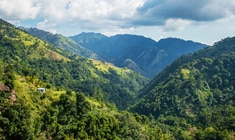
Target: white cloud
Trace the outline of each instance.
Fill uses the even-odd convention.
[[[145,0],[98,0],[100,1],[94,0],[44,0],[0,0],[0,17],[10,20],[14,20],[18,19],[21,20],[38,18],[47,20],[46,25],[44,22],[43,27],[45,28],[48,23],[50,27],[52,23],[58,25],[66,23],[74,23],[78,25],[82,28],[101,28],[109,26],[126,26],[127,22],[126,21],[130,19],[135,13],[137,8],[143,5]],[[94,27],[88,27],[92,25]]]
[[[31,19],[36,18],[38,14],[40,11],[40,7],[36,1],[32,0],[1,0],[0,3],[0,16],[7,19],[12,20],[18,20]]]
[[[47,22],[49,21],[46,19],[44,21],[37,24],[37,28],[40,29],[48,31],[55,34],[56,32],[56,24],[54,23]]]
[[[61,31],[60,33],[64,33],[63,31],[67,32],[66,34],[72,35],[81,31],[88,31],[101,32],[110,35],[117,33],[136,33],[141,34],[139,31],[149,36],[156,38],[157,34],[161,33],[165,36],[170,33],[179,32],[187,30],[191,27],[200,27],[196,24],[202,24],[206,26],[210,23],[217,24],[217,28],[234,19],[235,13],[235,0],[199,0],[195,1],[185,0],[97,0],[23,0],[0,0],[0,18],[22,25],[17,21],[24,21],[22,23],[30,22],[30,25],[34,25],[41,29],[47,30],[52,32]],[[233,27],[234,20],[229,27]],[[191,29],[188,34],[192,32]],[[34,22],[31,21],[35,18]]]
[[[161,25],[165,24],[168,19],[178,19],[191,20],[200,22],[209,21],[213,21],[224,18],[232,14],[233,16],[235,13],[235,4],[234,0],[199,0],[195,1],[185,0],[148,0],[143,6],[139,8],[137,14],[136,12],[135,18],[132,23],[140,26],[147,25]]]
[[[199,21],[203,21],[219,19],[224,17],[230,14],[234,15],[235,11],[235,4],[234,0],[200,0],[196,1],[180,0],[177,1],[173,0],[156,1],[152,0],[98,0],[55,0],[0,0],[0,16],[6,18],[21,19],[43,18],[55,22],[66,22],[93,21],[100,20],[109,21],[107,20],[116,21],[121,21],[126,23],[126,20],[130,20],[134,18],[134,17],[138,17],[139,23],[145,24],[149,21],[150,22],[161,20],[166,20],[174,18],[189,19]]]
[[[100,1],[92,0],[85,0],[87,1],[81,0],[71,0],[68,7],[66,11],[67,13],[67,17],[71,17],[68,20],[72,22],[76,21],[81,23],[88,22],[88,23],[92,21],[93,25],[97,23],[108,23],[105,26],[109,25],[111,23],[113,24],[120,23],[120,21],[124,23],[126,19],[127,20],[133,16],[136,11],[137,8],[143,5],[144,1],[145,0],[112,0],[114,1],[106,0],[98,0]]]
[[[136,29],[134,27],[126,28],[125,29],[117,27],[114,27],[111,29],[106,30],[106,29],[102,31],[101,29],[101,31],[102,33],[108,36],[112,36],[118,34],[129,34],[134,33]]]
[[[165,28],[170,28],[168,25],[170,24],[168,20],[175,19],[189,20],[202,21],[211,21],[223,18],[229,15],[235,15],[235,4],[234,0],[200,0],[196,1],[180,0],[176,1],[172,0],[157,1],[151,0],[98,0],[93,0],[23,0],[0,0],[0,16],[9,20],[19,20],[39,18],[42,19],[47,19],[47,22],[51,24],[75,23],[83,28],[89,28],[89,26],[100,28],[110,26],[116,26],[120,28],[129,28],[134,26],[138,26],[161,25],[167,24]]]
[[[183,30],[187,25],[191,23],[189,20],[177,19],[171,19],[167,20],[165,25],[163,27],[163,31],[166,32],[179,30]]]

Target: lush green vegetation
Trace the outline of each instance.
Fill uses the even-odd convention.
[[[53,98],[54,94],[50,91],[43,94],[39,92],[27,92],[26,97],[21,97],[17,91],[17,100],[9,99],[9,97],[13,96],[13,92],[5,91],[0,91],[1,100],[0,105],[1,109],[0,126],[0,139],[47,139],[136,139],[157,139],[163,136],[161,129],[151,124],[147,117],[135,114],[131,114],[127,112],[118,112],[110,105],[108,106],[103,103],[88,99],[81,93],[75,93],[68,91],[66,93],[60,94],[59,98]]]
[[[234,89],[235,81],[234,71],[235,65],[235,38],[227,38],[216,44],[203,50],[187,56],[182,57],[169,66],[147,85],[143,88],[140,94],[136,93],[147,83],[147,80],[139,75],[127,69],[120,69],[108,63],[85,58],[65,52],[16,28],[12,25],[0,19],[0,139],[73,139],[136,139],[163,140],[167,139],[208,140],[230,140],[235,139],[234,135],[235,123],[235,105],[234,107],[235,95]],[[40,87],[46,87],[45,94],[36,90]],[[138,94],[137,102],[132,106],[134,99]],[[128,108],[129,110],[122,110]]]
[[[4,84],[0,83],[0,139],[68,139],[132,139],[136,138],[141,139],[149,139],[151,138],[156,139],[163,136],[161,129],[156,126],[154,126],[146,116],[135,114],[131,114],[127,112],[118,112],[113,105],[85,97],[82,93],[78,92],[77,93],[69,91],[59,91],[54,88],[49,89],[44,93],[35,91],[36,87],[34,86],[34,82],[23,76],[17,76],[15,72],[1,66],[1,70],[5,71],[3,76],[1,76],[1,80],[5,82],[9,86],[13,84],[10,89]],[[4,81],[8,79],[8,82]]]
[[[235,82],[235,44],[234,46],[235,38],[227,38],[216,44],[203,50],[188,56],[183,56],[163,71],[144,88],[139,96],[139,102],[133,106],[130,110],[141,114],[149,115],[153,115],[159,123],[165,124],[164,127],[168,126],[167,130],[171,130],[174,134],[176,138],[186,139],[190,138],[185,134],[191,134],[196,133],[192,137],[196,139],[234,139],[235,121],[235,105],[234,107],[235,92],[234,88]]]

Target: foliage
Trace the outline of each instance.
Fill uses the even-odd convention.
[[[66,93],[60,94],[59,99],[53,99],[53,94],[48,93],[40,94],[38,93],[28,94],[23,98],[20,96],[14,101],[9,98],[14,93],[10,92],[0,92],[1,97],[0,104],[0,110],[1,114],[0,119],[0,139],[72,139],[146,139],[157,139],[161,138],[163,134],[160,128],[153,125],[146,116],[136,114],[132,114],[124,111],[123,112],[119,112],[108,106],[103,102],[98,102],[92,99],[88,99],[81,93],[75,93],[68,90]],[[18,95],[23,93],[17,93]]]
[[[163,71],[144,88],[139,96],[139,100],[135,105],[130,108],[130,111],[135,112],[149,116],[152,115],[169,130],[169,129],[174,132],[176,137],[178,138],[178,133],[188,133],[188,129],[192,127],[197,128],[196,135],[192,136],[193,138],[200,139],[226,139],[227,136],[233,135],[234,127],[234,122],[235,109],[234,102],[235,92],[234,88],[235,82],[235,70],[234,72],[235,64],[235,38],[227,38],[218,43],[203,50],[187,56],[183,56],[169,66]],[[180,131],[175,131],[181,127]],[[166,126],[172,127],[170,129]]]

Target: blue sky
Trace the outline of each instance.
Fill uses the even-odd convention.
[[[215,42],[227,37],[235,36],[235,0],[0,0],[0,18],[9,21],[17,26],[32,27],[36,27],[53,33],[57,33],[69,36],[81,33],[82,32],[98,32],[109,36],[117,34],[136,34],[145,36],[157,40],[168,37],[175,37],[205,43],[211,45]]]

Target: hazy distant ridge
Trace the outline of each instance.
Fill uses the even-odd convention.
[[[127,67],[135,71],[139,72],[143,75],[147,77],[152,78],[159,72],[168,65],[176,59],[182,55],[194,52],[203,48],[207,45],[191,41],[187,41],[180,39],[174,38],[170,38],[162,39],[157,42],[150,38],[147,38],[143,36],[134,35],[126,34],[119,34],[114,36],[108,37],[102,34],[98,33],[82,33],[77,35],[69,37],[86,48],[96,53],[101,56],[103,60],[110,62],[120,67]]]

